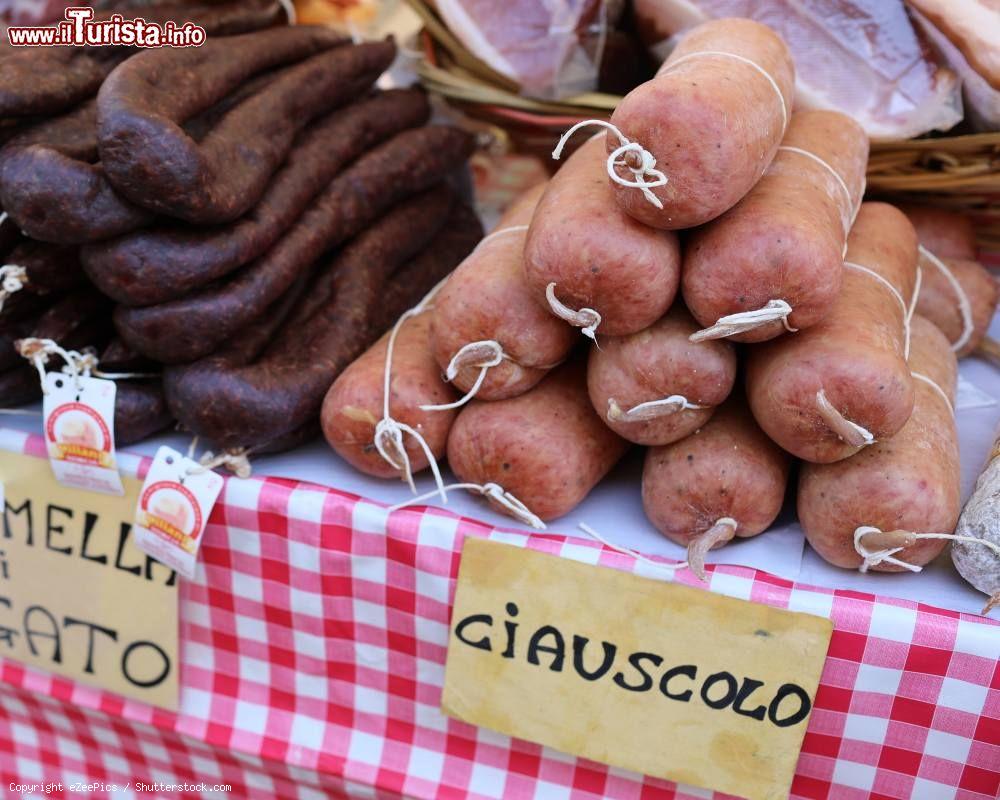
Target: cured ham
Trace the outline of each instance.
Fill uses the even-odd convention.
[[[665,56],[674,34],[712,18],[735,16],[752,18],[773,28],[789,44],[796,66],[796,109],[833,109],[854,117],[873,139],[910,138],[932,130],[948,130],[963,118],[960,80],[952,70],[938,64],[922,34],[916,30],[901,0],[801,0],[793,4],[783,0],[635,0],[636,27],[658,56]],[[986,4],[997,0],[979,0]]]

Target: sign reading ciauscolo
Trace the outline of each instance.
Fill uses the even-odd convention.
[[[124,497],[59,486],[46,459],[0,451],[0,480],[3,486],[3,526],[0,535],[0,657],[8,658],[170,710],[178,708],[178,601],[176,573],[136,549],[131,530],[141,482],[123,476]]]
[[[467,538],[463,549],[450,633],[442,707],[449,716],[586,758],[662,778],[758,800],[787,798],[832,631],[829,619],[783,610],[486,540]]]

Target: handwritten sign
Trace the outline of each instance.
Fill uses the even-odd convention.
[[[141,482],[123,477],[124,497],[109,496],[58,485],[46,460],[0,451],[0,479],[4,487],[3,524],[0,534],[0,655],[174,711],[178,705],[178,602],[176,573],[137,550],[132,538],[132,524]]]
[[[787,798],[832,630],[831,621],[497,543],[469,538],[464,544],[452,620],[442,707],[447,715],[580,756],[662,778],[758,800]]]

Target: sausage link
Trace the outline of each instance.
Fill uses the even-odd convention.
[[[652,447],[647,451],[642,480],[642,500],[646,515],[658,530],[673,541],[687,547],[692,570],[702,578],[705,553],[735,538],[748,538],[764,532],[776,518],[783,503],[792,460],[763,433],[754,421],[743,398],[737,393],[723,404],[706,424],[690,436],[666,446]]]
[[[575,310],[590,308],[600,315],[599,333],[616,336],[634,333],[650,326],[666,312],[676,296],[680,271],[680,248],[676,234],[651,229],[622,212],[607,181],[603,135],[589,140],[564,164],[550,181],[533,216],[524,249],[524,272],[538,303],[547,307],[546,293],[551,283],[558,301]]]
[[[300,134],[284,166],[275,175],[259,203],[247,215],[231,225],[198,230],[187,225],[166,223],[85,247],[81,254],[88,276],[107,295],[127,306],[145,306],[175,299],[229,273],[265,252],[295,222],[310,202],[352,159],[399,131],[425,123],[430,111],[425,95],[416,90],[393,90],[375,95],[329,115]]]
[[[683,306],[676,305],[668,314],[649,328],[629,336],[604,338],[600,346],[591,347],[588,370],[588,392],[595,410],[614,431],[627,440],[644,445],[664,445],[681,439],[705,424],[718,406],[730,395],[736,376],[736,357],[732,346],[723,341],[690,342],[689,337],[698,327]],[[654,405],[674,397],[675,402]]]
[[[236,366],[228,363],[225,355],[210,357],[186,366],[168,367],[164,374],[168,403],[178,419],[189,429],[225,447],[265,444],[317,417],[324,395],[335,377],[381,333],[370,326],[379,305],[381,288],[401,266],[423,249],[453,267],[466,253],[449,249],[444,244],[455,239],[447,228],[435,237],[445,224],[453,194],[442,186],[400,204],[344,248],[331,265],[319,273],[271,345],[252,363]],[[417,299],[431,287],[433,278],[406,273],[406,280]]]
[[[934,386],[922,379],[916,380],[913,413],[905,425],[890,439],[876,443],[848,459],[832,464],[803,464],[798,485],[798,516],[808,541],[824,560],[839,567],[858,568],[863,562],[854,545],[855,530],[863,525],[905,537],[906,533],[952,533],[961,510],[958,438],[952,407],[955,397],[957,362],[945,337],[932,323],[918,316],[913,318],[910,361],[914,374],[930,379]],[[939,555],[948,542],[939,538],[912,541],[893,557],[910,564],[925,565]],[[871,566],[876,571],[898,572],[905,568],[888,562]],[[883,549],[869,546],[868,550]]]
[[[655,158],[655,169],[666,175],[666,184],[650,189],[662,205],[653,205],[640,189],[612,184],[618,203],[630,215],[651,227],[673,229],[689,228],[710,221],[736,204],[755,184],[775,154],[788,121],[794,91],[794,68],[788,48],[772,29],[749,19],[711,20],[688,31],[660,69],[656,77],[631,91],[617,106],[610,120],[629,141],[637,143]],[[617,136],[606,137],[608,154],[620,147]],[[623,180],[636,180],[628,169],[619,165],[616,169]],[[634,152],[621,156],[627,164],[639,166]]]
[[[578,505],[619,460],[627,448],[627,443],[609,429],[593,411],[586,394],[586,367],[582,359],[575,359],[554,370],[531,390],[513,398],[491,402],[473,400],[460,413],[451,430],[447,449],[449,466],[461,481],[480,484],[495,483],[513,495],[542,520],[551,520],[565,515]]]
[[[906,318],[916,282],[917,240],[912,226],[900,211],[884,203],[864,203],[850,235],[842,291],[824,320],[804,331],[750,348],[747,357],[747,393],[755,418],[768,435],[783,448],[804,460],[825,463],[847,458],[873,440],[880,440],[897,434],[909,417],[913,406],[913,383],[906,361]]]
[[[786,303],[785,315],[735,333],[720,324],[713,337],[727,336],[737,342],[760,342],[783,334],[787,328],[804,329],[823,319],[839,292],[846,239],[863,194],[869,145],[866,133],[852,118],[835,111],[795,112],[778,153],[756,185],[735,207],[691,235],[685,253],[682,282],[685,302],[703,328],[711,328],[723,317],[766,309],[777,302]]]
[[[391,63],[396,51],[391,41],[334,48],[286,69],[264,89],[228,113],[200,144],[166,125],[158,135],[149,135],[157,115],[142,98],[129,94],[139,88],[118,76],[142,57],[132,59],[108,79],[99,96],[99,143],[104,168],[115,187],[133,202],[155,211],[196,223],[224,223],[243,215],[260,198],[272,174],[282,163],[297,133],[315,117],[356,96],[359,82],[366,79],[369,84]],[[223,41],[238,48],[237,36]]]
[[[262,257],[245,268],[223,286],[208,289],[179,300],[144,308],[117,307],[114,317],[119,334],[134,350],[164,363],[178,363],[200,359],[254,319],[287,290],[297,277],[322,255],[363,228],[396,201],[435,184],[462,162],[471,151],[471,139],[459,130],[439,125],[403,132],[355,162],[321,193],[295,225]]]
[[[489,369],[476,396],[484,400],[504,399],[525,392],[540,381],[548,371],[565,359],[578,337],[573,329],[535,301],[524,275],[523,256],[526,233],[522,228],[530,222],[545,186],[539,186],[525,192],[504,215],[494,232],[484,240],[448,279],[435,299],[432,324],[432,340],[435,358],[442,370],[447,370],[453,359],[468,345],[485,341],[497,342],[505,355],[498,363]],[[459,365],[452,383],[463,392],[469,391],[479,378],[482,369],[475,364]]]

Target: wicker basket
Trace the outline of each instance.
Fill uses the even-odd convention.
[[[462,110],[464,114],[483,123],[501,146],[547,158],[562,132],[583,119],[608,118],[620,97],[596,92],[575,96],[559,102],[540,101],[517,94],[518,86],[472,55],[451,33],[424,0],[406,0],[424,21],[420,44],[422,57],[415,67],[425,87]],[[975,215],[983,247],[994,253],[1000,253],[1000,132],[982,134],[881,142],[873,144],[868,169],[868,193],[874,196],[967,209]],[[582,143],[590,133],[582,132],[576,143]]]

